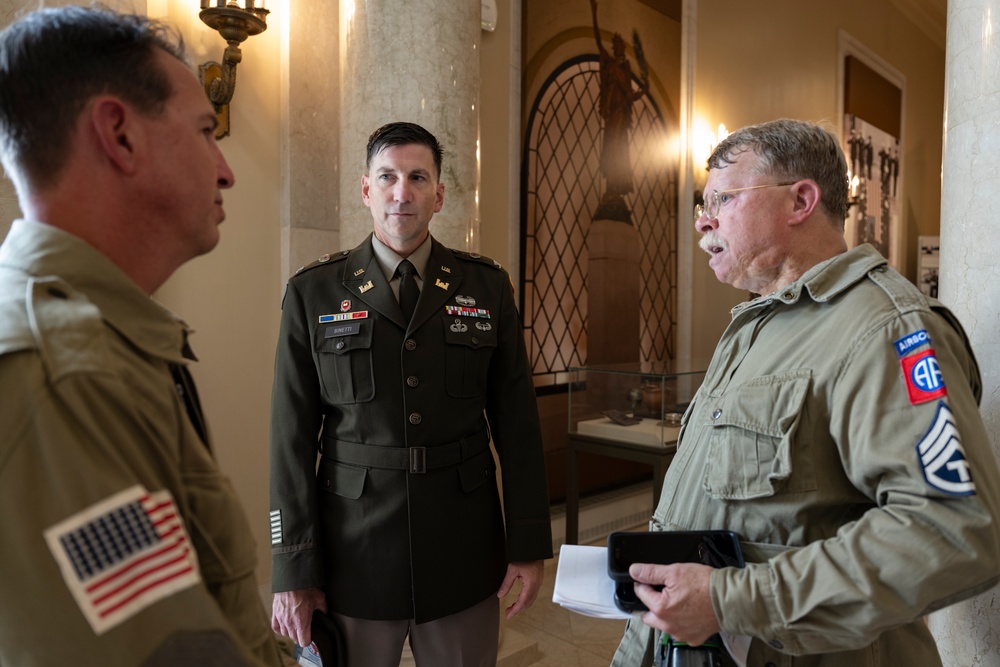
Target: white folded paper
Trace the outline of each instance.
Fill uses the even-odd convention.
[[[560,548],[553,597],[553,602],[571,611],[591,617],[609,619],[627,619],[631,616],[617,608],[614,602],[614,582],[607,573],[607,547],[572,545],[564,545]]]

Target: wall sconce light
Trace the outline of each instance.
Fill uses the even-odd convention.
[[[200,79],[214,108],[219,122],[215,136],[220,139],[229,135],[229,106],[235,90],[236,78],[236,69],[242,58],[242,54],[239,45],[250,36],[258,34],[266,30],[266,16],[270,13],[264,6],[266,0],[244,0],[245,7],[240,7],[235,0],[216,0],[215,6],[210,6],[210,0],[200,0],[201,11],[199,15],[202,21],[211,28],[218,31],[228,43],[221,64],[213,61],[205,63],[199,67]]]
[[[724,124],[720,123],[714,133],[708,126],[708,122],[696,118],[693,131],[692,146],[692,161],[694,184],[694,188],[696,192],[696,199],[700,198],[708,176],[706,169],[707,161],[717,145],[730,134]]]

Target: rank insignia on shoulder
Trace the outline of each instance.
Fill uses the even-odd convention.
[[[926,481],[932,487],[944,493],[957,496],[975,495],[976,491],[952,411],[944,401],[940,401],[933,421],[928,430],[916,446],[917,455]]]

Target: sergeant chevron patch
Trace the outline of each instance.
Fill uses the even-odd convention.
[[[956,496],[974,495],[976,491],[962,445],[952,411],[944,401],[939,401],[936,415],[929,429],[916,447],[920,464],[928,484],[939,491]]]

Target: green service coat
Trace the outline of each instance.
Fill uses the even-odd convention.
[[[749,667],[930,667],[942,664],[922,616],[992,587],[1000,577],[1000,474],[978,406],[981,380],[975,359],[957,319],[938,302],[924,296],[867,244],[818,265],[784,289],[737,306],[718,345],[703,384],[684,417],[677,454],[668,472],[653,522],[653,529],[730,529],[742,535],[747,568],[715,570],[709,587],[714,610],[724,632],[751,636]],[[652,632],[633,619],[612,665],[633,667],[641,664]]]
[[[186,344],[187,327],[151,299],[106,258],[81,240],[47,225],[16,220],[0,250],[0,388],[0,524],[5,543],[0,552],[0,664],[21,667],[52,665],[240,664],[275,667],[283,663],[257,590],[253,539],[237,496],[192,422],[171,373],[193,358]],[[119,530],[110,527],[126,508],[145,507],[161,535],[135,549],[146,516],[140,511]]]
[[[325,586],[331,608],[348,616],[370,619],[415,619],[419,624],[464,610],[497,593],[508,562],[533,561],[551,557],[551,534],[539,419],[523,336],[508,274],[490,259],[446,248],[434,240],[414,318],[407,327],[391,288],[374,255],[370,238],[356,248],[321,260],[299,271],[288,283],[283,303],[272,403],[271,462],[272,579],[274,592]],[[502,471],[503,508],[497,491],[497,469],[488,444],[490,433]],[[410,456],[426,457],[427,472],[409,472]]]

